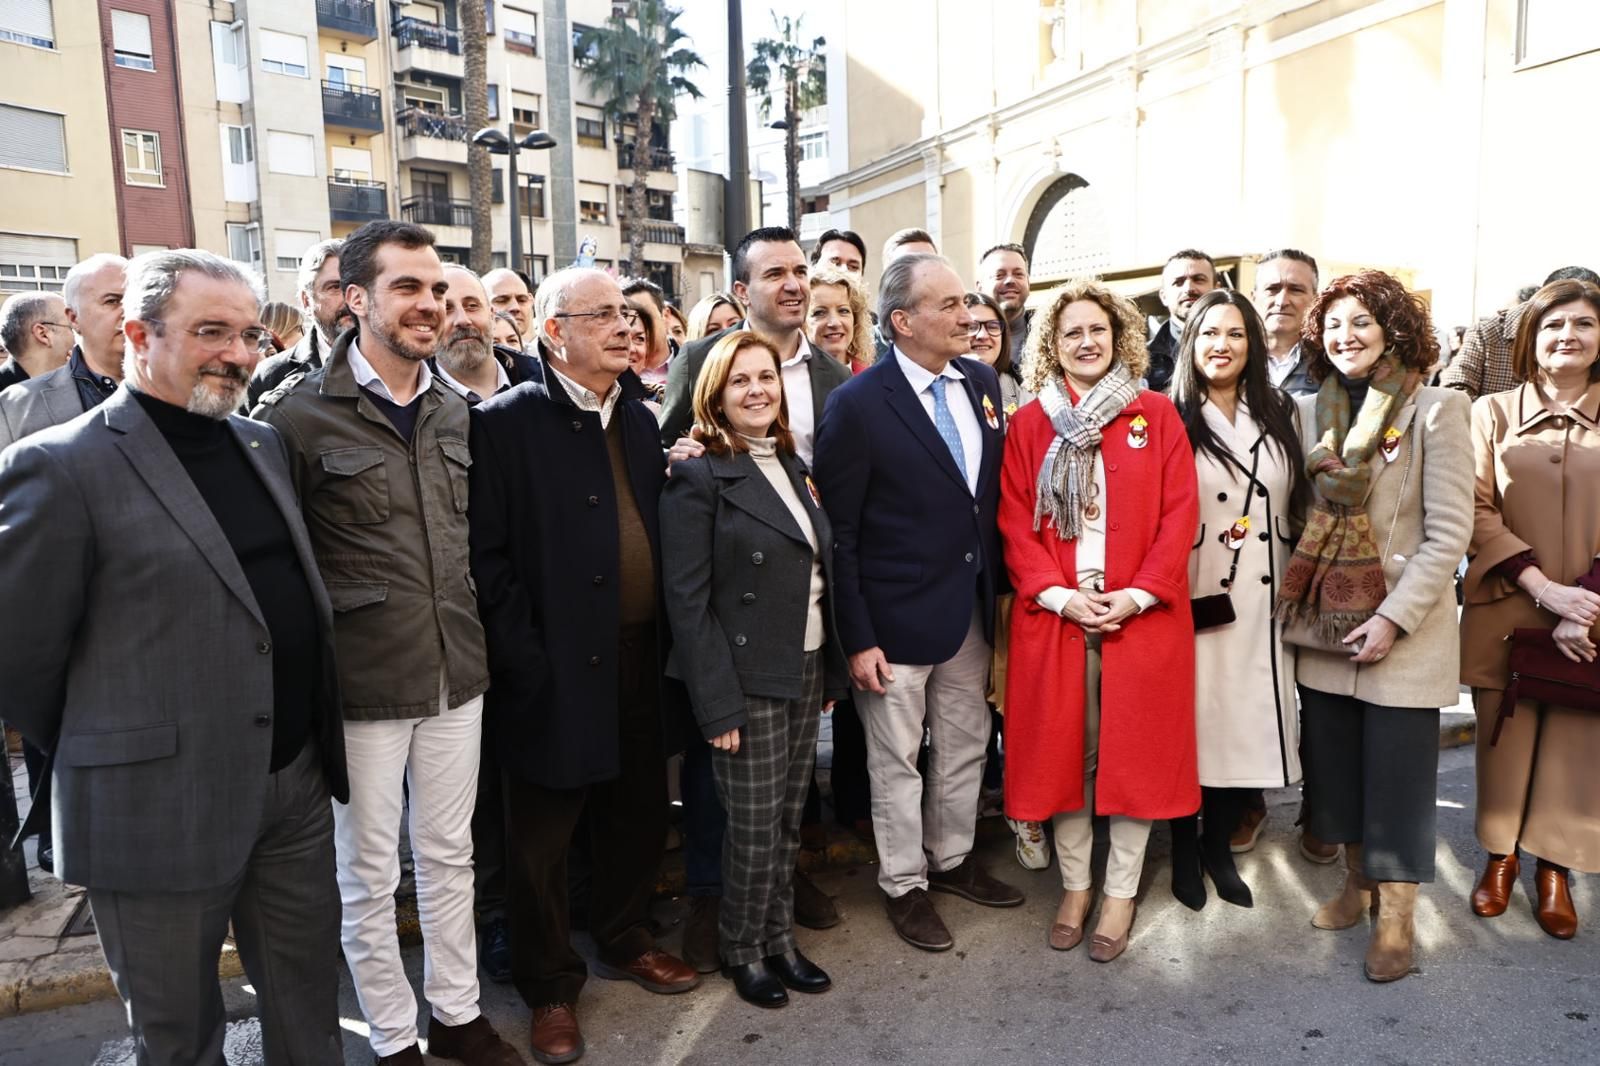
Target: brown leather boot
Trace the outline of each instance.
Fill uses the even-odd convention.
[[[1347,875],[1340,894],[1320,907],[1312,919],[1313,927],[1325,930],[1341,930],[1351,928],[1360,921],[1363,914],[1370,911],[1376,915],[1377,901],[1374,893],[1375,883],[1362,873],[1362,846],[1358,843],[1345,845]]]
[[[1379,882],[1376,887],[1380,902],[1364,966],[1365,974],[1372,982],[1383,983],[1399,980],[1411,972],[1413,967],[1415,934],[1414,911],[1419,884],[1408,882]]]
[[[1578,923],[1574,905],[1569,890],[1567,868],[1539,859],[1536,865],[1536,883],[1538,896],[1535,914],[1537,921],[1548,935],[1561,939],[1571,939],[1576,933]]]
[[[1505,855],[1490,856],[1479,882],[1471,897],[1472,912],[1481,917],[1496,917],[1504,913],[1520,873],[1519,856],[1513,851]]]

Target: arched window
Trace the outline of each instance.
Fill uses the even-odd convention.
[[[1035,281],[1098,273],[1109,265],[1107,225],[1097,192],[1080,175],[1068,173],[1059,178],[1046,188],[1031,212],[1024,235],[1024,244],[1028,251],[1031,275]]]

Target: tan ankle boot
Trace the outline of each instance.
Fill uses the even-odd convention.
[[[1414,909],[1419,885],[1408,882],[1379,882],[1377,887],[1381,903],[1365,961],[1365,974],[1370,981],[1382,983],[1399,980],[1411,972],[1414,959]]]
[[[1325,930],[1343,930],[1354,926],[1367,911],[1377,913],[1377,900],[1374,894],[1375,882],[1362,874],[1362,846],[1358,844],[1345,844],[1347,877],[1339,895],[1322,906],[1313,917],[1312,924],[1317,928]]]

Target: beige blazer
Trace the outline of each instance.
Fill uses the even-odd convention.
[[[1392,423],[1402,436],[1391,460],[1380,450],[1369,461],[1375,469],[1366,504],[1389,592],[1377,610],[1402,630],[1389,655],[1376,664],[1354,665],[1344,653],[1299,648],[1296,680],[1310,689],[1354,698],[1380,706],[1434,708],[1453,705],[1458,699],[1459,641],[1452,577],[1468,546],[1472,531],[1474,474],[1470,429],[1470,401],[1463,392],[1423,386],[1403,406]],[[1316,445],[1316,394],[1298,397],[1302,442],[1307,455]]]

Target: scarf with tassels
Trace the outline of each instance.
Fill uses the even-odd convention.
[[[1045,517],[1051,519],[1061,540],[1075,540],[1081,533],[1084,509],[1089,505],[1095,462],[1104,429],[1138,394],[1140,385],[1119,361],[1073,406],[1062,378],[1048,380],[1038,398],[1056,434],[1041,464],[1036,481],[1036,499],[1033,527],[1038,532]]]
[[[1306,470],[1317,488],[1317,500],[1282,579],[1275,613],[1281,622],[1304,622],[1325,645],[1336,646],[1350,630],[1371,618],[1387,593],[1382,566],[1365,503],[1373,472],[1370,462],[1395,416],[1420,383],[1420,373],[1403,369],[1398,357],[1386,351],[1373,370],[1364,402],[1352,420],[1351,399],[1338,374],[1330,374],[1321,384],[1315,406],[1318,442],[1306,459]]]

